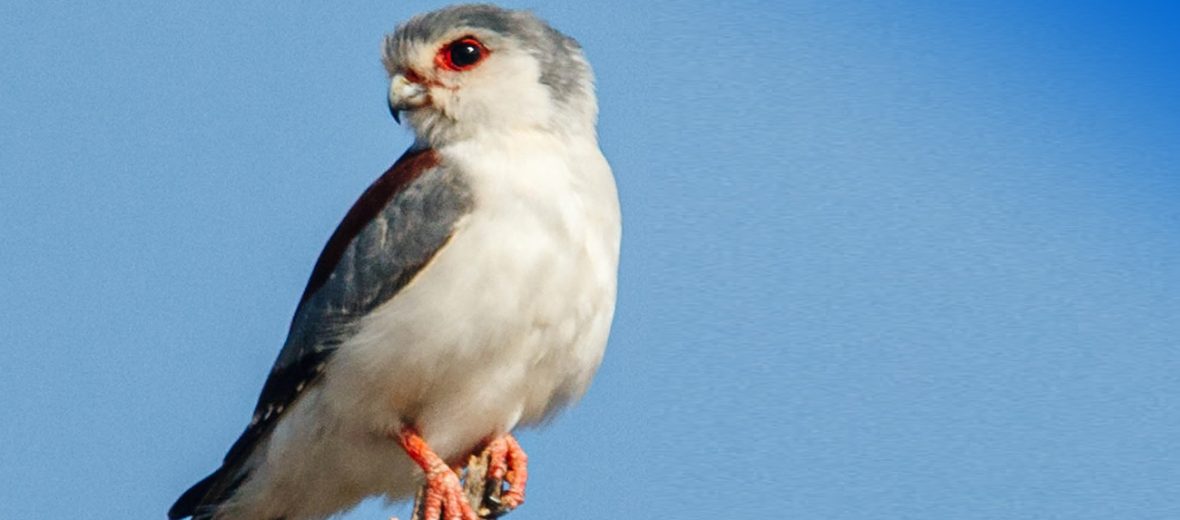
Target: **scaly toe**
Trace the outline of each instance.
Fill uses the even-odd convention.
[[[433,471],[428,476],[427,486],[422,511],[422,520],[480,520],[467,502],[462,486],[456,474],[444,466]]]

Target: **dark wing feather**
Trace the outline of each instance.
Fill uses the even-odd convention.
[[[410,150],[364,192],[332,235],[316,263],[292,321],[288,337],[261,392],[252,421],[226,455],[222,467],[184,493],[168,513],[170,518],[177,519],[215,509],[216,505],[228,499],[247,474],[246,462],[258,442],[265,437],[303,391],[315,384],[338,345],[350,335],[353,322],[391,298],[415,276],[448,241],[459,218],[469,212],[472,202],[470,192],[457,173],[439,166],[439,156],[432,150]]]

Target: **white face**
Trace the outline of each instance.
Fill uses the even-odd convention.
[[[457,28],[430,42],[404,42],[397,50],[396,59],[387,58],[387,66],[392,77],[390,92],[391,109],[400,111],[423,139],[434,144],[479,132],[514,131],[524,128],[544,128],[552,122],[555,108],[549,89],[541,81],[540,62],[511,38],[488,31],[469,28]]]

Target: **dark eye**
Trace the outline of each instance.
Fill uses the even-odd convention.
[[[461,68],[471,66],[481,59],[481,49],[477,46],[471,43],[465,42],[461,42],[451,47],[450,55],[452,63]]]
[[[469,37],[457,41],[443,48],[440,52],[438,57],[439,64],[448,69],[458,71],[466,70],[472,68],[486,56],[487,52],[481,43],[477,40]]]

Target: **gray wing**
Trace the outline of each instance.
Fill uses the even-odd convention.
[[[450,239],[456,224],[472,207],[472,194],[460,174],[439,164],[438,153],[428,149],[408,151],[358,199],[331,237],[317,261],[293,319],[286,342],[275,363],[259,397],[251,423],[227,453],[222,467],[184,493],[169,512],[169,518],[181,518],[205,511],[228,499],[247,474],[244,464],[256,443],[267,434],[303,391],[315,384],[337,346],[351,335],[356,322],[402,289]]]

